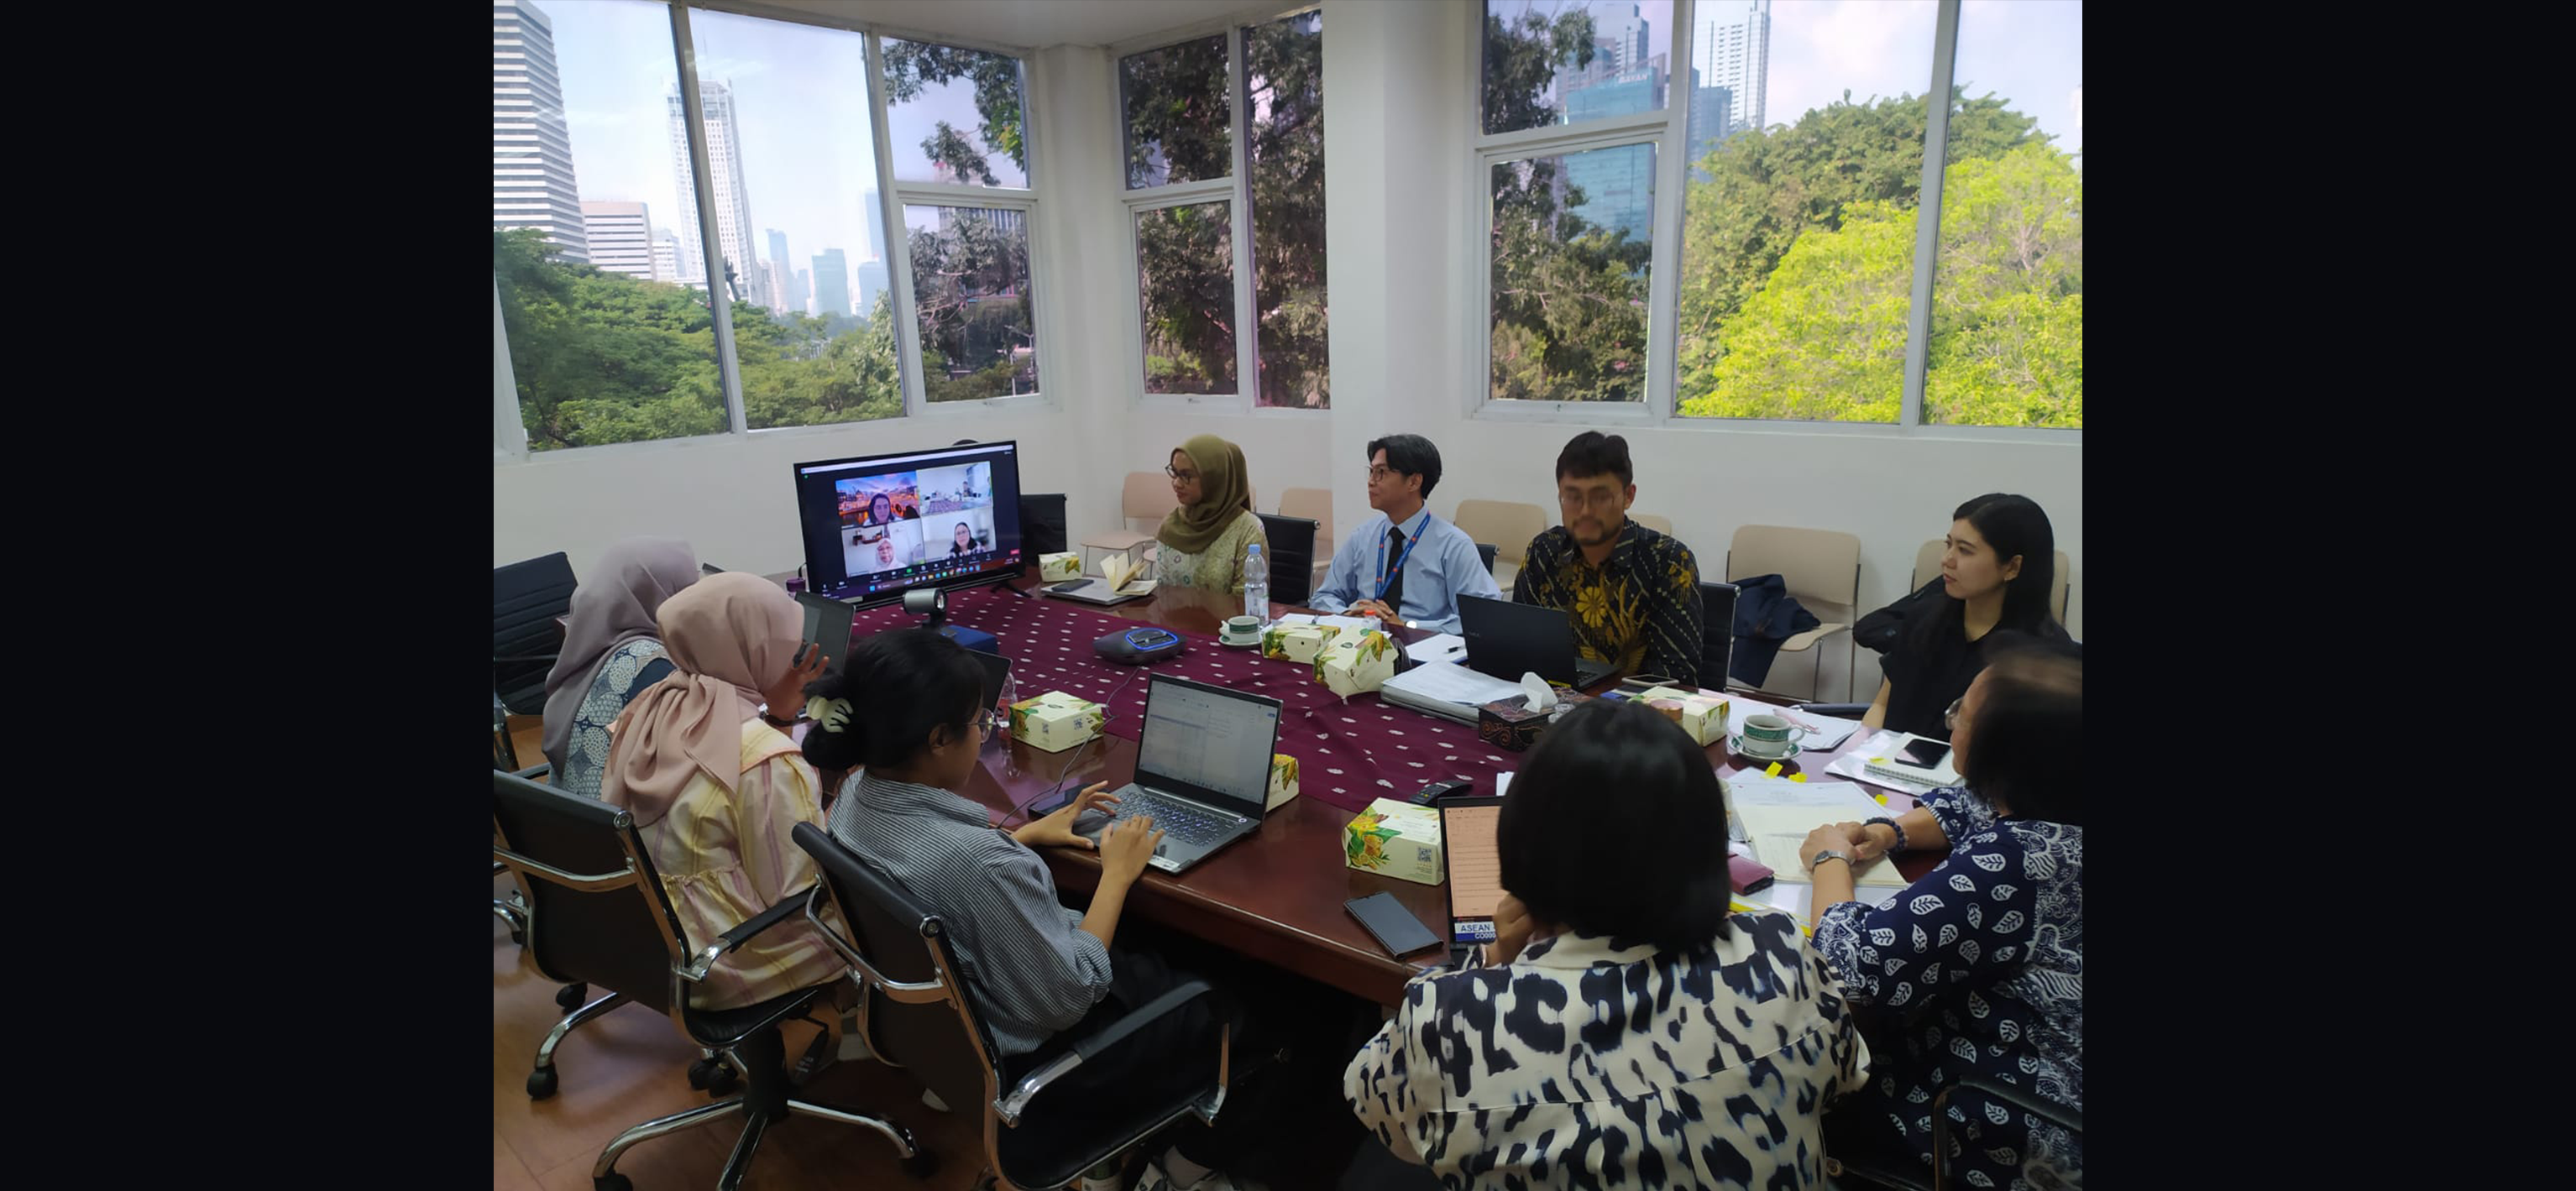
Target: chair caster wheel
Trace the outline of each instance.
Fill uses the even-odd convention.
[[[711,1072],[704,1089],[711,1099],[720,1099],[731,1094],[740,1086],[739,1073],[721,1060],[715,1060],[715,1070]]]
[[[558,1086],[558,1075],[553,1067],[534,1069],[526,1082],[526,1090],[531,1099],[540,1100],[550,1098],[556,1093]]]
[[[568,1013],[581,1008],[588,1000],[586,983],[576,983],[562,986],[554,998],[559,1008]]]
[[[525,929],[514,925],[510,930],[510,937],[514,945],[524,948],[527,942],[527,937]]]
[[[632,1191],[632,1182],[620,1172],[612,1172],[608,1175],[593,1178],[594,1191]]]

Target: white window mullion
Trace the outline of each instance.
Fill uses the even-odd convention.
[[[1230,191],[1232,216],[1229,242],[1236,299],[1235,328],[1237,343],[1237,396],[1245,413],[1258,407],[1258,308],[1253,286],[1252,200],[1249,185],[1249,107],[1248,80],[1243,51],[1248,30],[1232,27],[1227,31],[1230,101],[1231,168]]]

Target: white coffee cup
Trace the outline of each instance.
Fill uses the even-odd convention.
[[[1747,755],[1768,758],[1782,757],[1790,753],[1792,745],[1807,733],[1808,729],[1775,715],[1762,714],[1745,717],[1740,748]]]
[[[1228,645],[1242,646],[1259,644],[1261,636],[1261,620],[1249,615],[1240,615],[1229,618],[1221,624],[1219,636],[1221,642]]]

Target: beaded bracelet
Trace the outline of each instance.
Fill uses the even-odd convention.
[[[1865,827],[1871,824],[1885,824],[1890,827],[1895,839],[1887,854],[1892,856],[1904,852],[1908,847],[1905,833],[1901,826],[1892,817],[1878,816],[1864,820],[1863,825]]]

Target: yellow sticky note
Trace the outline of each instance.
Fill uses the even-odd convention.
[[[1887,805],[1887,795],[1880,794],[1871,796],[1883,807]]]
[[[1773,762],[1766,767],[1765,772],[1766,776],[1776,777],[1779,776],[1782,770],[1782,765],[1778,762]]]
[[[1801,783],[1806,782],[1806,774],[1802,773],[1791,775],[1788,780]]]

